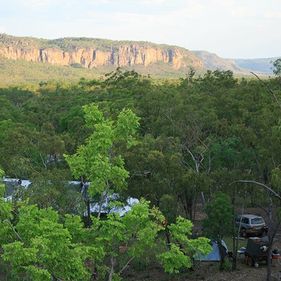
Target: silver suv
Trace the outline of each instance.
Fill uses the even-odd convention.
[[[236,221],[236,225],[240,230],[240,236],[244,237],[251,236],[261,236],[267,232],[267,228],[264,219],[260,216],[249,214],[245,214],[243,215],[237,216]]]

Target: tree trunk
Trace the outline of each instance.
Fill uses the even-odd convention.
[[[114,257],[112,257],[110,258],[111,264],[111,266],[109,274],[108,281],[112,281],[114,273],[114,269],[115,263],[116,262]]]
[[[272,263],[271,265],[272,259],[271,261],[272,253],[272,244],[270,240],[269,244],[267,256],[267,275],[266,279],[267,281],[271,281],[272,267]]]
[[[167,227],[165,229],[165,234],[168,247],[170,250],[171,245],[170,238],[170,233]]]
[[[217,241],[219,250],[220,258],[220,270],[224,270],[223,269],[225,258],[223,251],[223,247],[221,241],[221,239],[218,239]]]
[[[233,248],[232,265],[232,269],[233,271],[236,270],[237,266],[237,260],[238,242],[239,233],[240,231],[241,220],[240,218],[240,222],[238,230],[237,230],[235,218],[235,209],[236,199],[236,195],[237,191],[235,186],[233,189],[232,199],[233,213],[233,242]],[[244,212],[244,206],[243,208],[243,214]]]
[[[268,209],[269,222],[268,237],[269,243],[267,251],[267,276],[266,280],[269,281],[271,281],[272,266],[271,262],[272,252],[272,245],[274,240],[275,234],[275,233],[272,217],[272,211],[273,207],[272,204],[272,199],[270,196],[269,192],[268,191],[269,197],[269,201],[270,201]]]
[[[196,212],[196,208],[197,196],[195,195],[192,201],[192,212],[191,221],[194,222],[195,220]]]
[[[92,221],[91,220],[91,215],[90,204],[90,200],[88,200],[86,201],[87,209],[87,228],[90,228],[91,226]]]

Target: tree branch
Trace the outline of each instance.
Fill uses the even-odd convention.
[[[273,190],[268,186],[262,183],[252,180],[239,180],[235,182],[244,183],[250,183],[258,185],[264,188],[271,193],[276,197],[281,200],[281,196],[276,192]]]
[[[252,74],[260,81],[270,94],[272,94],[276,102],[281,109],[281,105],[276,95],[275,94],[267,85],[258,75],[253,72],[249,72]]]
[[[193,153],[191,151],[187,146],[184,146],[185,150],[189,153],[195,165],[195,169],[198,174],[199,172],[199,164]]]
[[[128,261],[119,272],[119,274],[123,274],[121,273],[128,267],[131,262],[135,257],[131,257]]]
[[[5,222],[10,226],[14,233],[21,242],[23,242],[23,240],[19,234],[16,230],[13,225],[9,220],[5,220],[4,222]]]

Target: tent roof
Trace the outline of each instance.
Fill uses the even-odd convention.
[[[211,242],[212,246],[212,251],[207,255],[202,255],[198,254],[194,256],[194,259],[200,261],[209,261],[216,262],[221,260],[219,249],[217,241],[213,241]],[[225,253],[226,255],[228,251],[226,243],[222,240],[222,246],[224,247]]]

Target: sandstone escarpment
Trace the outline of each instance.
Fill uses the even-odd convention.
[[[137,42],[135,43],[126,42],[118,43],[120,42],[108,41],[109,45],[101,47],[96,44],[95,39],[85,41],[87,46],[83,46],[83,41],[82,43],[76,39],[72,39],[74,43],[80,42],[77,44],[73,44],[68,48],[63,48],[58,43],[56,47],[56,40],[44,41],[42,43],[37,39],[33,43],[32,38],[28,41],[22,38],[13,37],[9,37],[2,35],[0,38],[0,56],[8,59],[19,60],[24,60],[34,62],[47,63],[55,65],[79,65],[86,68],[97,68],[101,66],[130,67],[137,65],[147,66],[160,63],[169,65],[175,70],[192,67],[198,69],[203,68],[203,62],[195,55],[191,52],[185,49],[176,47]],[[59,39],[61,43],[65,39]],[[115,42],[113,47],[112,42]]]

